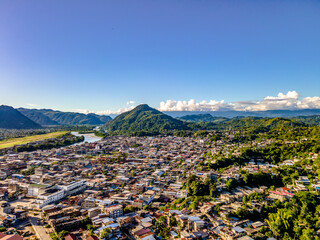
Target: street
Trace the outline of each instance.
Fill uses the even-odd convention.
[[[30,223],[31,223],[33,228],[35,231],[38,238],[42,240],[51,240],[50,234],[46,233],[46,228],[43,226],[37,223],[38,219],[39,220],[41,219],[37,217],[30,217],[29,220],[30,218]]]

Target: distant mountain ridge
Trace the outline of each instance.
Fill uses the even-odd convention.
[[[320,115],[320,109],[302,109],[298,110],[278,110],[256,111],[232,111],[234,110],[228,111],[163,111],[163,113],[176,118],[181,117],[188,115],[210,114],[214,117],[221,117],[232,118],[241,116],[246,117],[252,116],[253,117],[267,117],[271,118],[280,117],[292,117],[303,116]]]
[[[44,126],[53,125],[102,125],[111,120],[112,119],[110,116],[93,114],[94,113],[87,114],[71,112],[65,112],[57,111],[49,109],[33,109],[19,108],[18,110],[23,114],[32,120]]]
[[[171,117],[155,109],[150,107],[146,104],[141,104],[132,110],[121,114],[112,120],[106,123],[105,127],[108,133],[125,134],[123,135],[130,134],[136,132],[161,133],[172,130],[184,130],[189,128],[182,121]]]
[[[184,121],[193,122],[209,122],[218,123],[229,120],[228,118],[222,117],[214,117],[210,114],[196,114],[194,115],[187,115],[180,117],[178,117],[176,118]]]
[[[22,114],[17,110],[12,107],[3,105],[1,105],[0,108],[0,128],[13,129],[37,129],[42,128],[41,126],[27,117]]]

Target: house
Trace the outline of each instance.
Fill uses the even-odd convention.
[[[82,203],[81,206],[84,208],[92,208],[96,206],[96,200],[92,198],[88,197],[90,198],[86,198]]]
[[[192,235],[195,239],[201,239],[206,240],[209,236],[209,234],[205,232],[201,231],[197,232],[193,232]]]
[[[78,239],[75,234],[71,233],[67,235],[67,237],[66,235],[64,239],[67,240],[78,240]]]
[[[200,217],[196,216],[190,216],[188,219],[188,229],[191,231],[198,231],[203,228],[203,227],[205,223]]]
[[[148,227],[147,229],[143,229],[133,232],[133,236],[137,239],[141,239],[139,240],[145,239],[145,240],[149,239],[152,240],[150,239],[151,235],[153,238],[154,234]],[[145,238],[148,237],[150,238]]]
[[[91,236],[87,236],[86,240],[99,240],[99,238],[98,237],[94,235],[89,235]]]
[[[12,235],[8,235],[1,232],[0,233],[0,240],[23,240],[23,237],[20,236],[16,234]]]
[[[134,200],[132,205],[136,207],[141,208],[144,206],[144,201],[140,199],[136,199]]]
[[[99,207],[96,207],[88,209],[88,217],[92,218],[100,214],[101,212],[101,208]]]
[[[298,180],[295,181],[296,183],[297,184],[310,185],[310,181],[308,177],[306,176],[299,176]]]
[[[112,218],[116,218],[122,216],[123,214],[123,209],[122,205],[111,205],[106,208],[106,212],[108,216]]]

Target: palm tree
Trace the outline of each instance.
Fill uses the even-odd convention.
[[[275,236],[280,236],[282,235],[290,229],[292,225],[292,216],[290,212],[285,209],[280,209],[276,212],[278,213],[273,213],[269,214],[269,219],[266,220],[271,230]]]

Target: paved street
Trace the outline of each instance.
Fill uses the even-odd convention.
[[[35,231],[38,238],[42,240],[51,240],[51,237],[46,232],[46,228],[44,228],[44,226],[38,224],[37,221],[40,220],[38,217],[30,217],[30,222]]]

